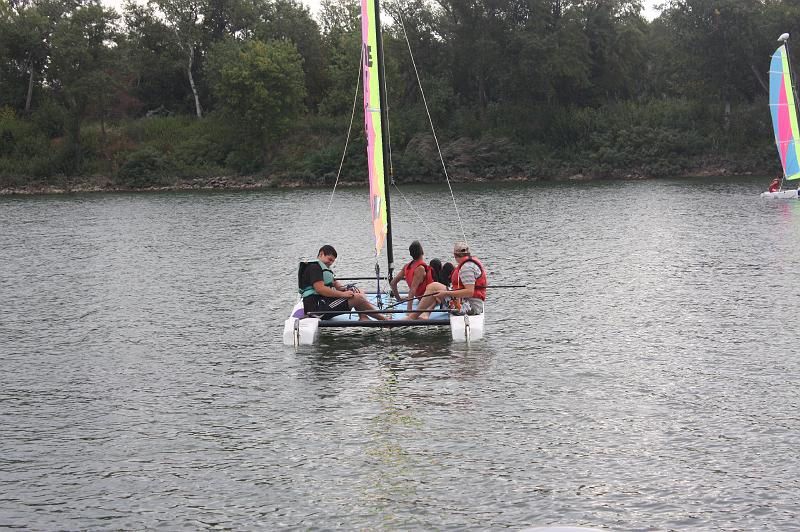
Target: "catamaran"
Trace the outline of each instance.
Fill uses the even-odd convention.
[[[369,175],[369,195],[373,230],[375,238],[375,279],[377,283],[376,291],[366,294],[367,298],[381,313],[392,316],[391,320],[384,321],[359,319],[361,311],[352,311],[326,319],[320,319],[321,312],[309,317],[305,313],[302,299],[294,306],[284,326],[283,339],[286,345],[309,345],[317,343],[322,328],[373,327],[389,328],[396,327],[434,327],[449,328],[453,340],[467,342],[481,339],[484,334],[484,314],[470,315],[454,314],[448,309],[433,309],[429,319],[409,319],[406,311],[397,308],[406,304],[403,298],[408,294],[401,294],[401,302],[392,302],[389,292],[382,285],[392,279],[394,267],[393,258],[389,186],[391,182],[384,162],[389,161],[388,138],[388,123],[381,34],[379,0],[361,0],[362,30],[362,64],[364,119],[367,144],[367,156]],[[380,274],[379,258],[385,248],[388,274],[384,279]]]
[[[762,193],[760,197],[778,199],[785,199],[798,198],[798,189],[783,189],[783,181],[800,179],[800,164],[798,157],[797,143],[800,138],[800,130],[798,126],[797,105],[793,75],[790,60],[788,45],[789,33],[784,33],[777,40],[782,43],[772,55],[769,73],[769,102],[776,144],[783,170],[781,180],[776,190],[767,191]]]

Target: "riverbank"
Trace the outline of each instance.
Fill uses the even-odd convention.
[[[55,179],[49,182],[32,182],[22,185],[0,187],[0,196],[112,192],[145,192],[211,190],[251,190],[285,188],[324,188],[333,186],[335,178],[327,177],[323,178],[303,176],[274,175],[270,176],[219,176],[207,178],[177,179],[172,183],[155,186],[135,187],[116,184],[111,178],[94,176]],[[621,180],[662,179],[666,177],[649,175],[637,169],[598,172],[590,170],[578,171],[566,171],[546,177],[511,173],[494,174],[489,177],[478,176],[470,172],[450,174],[450,180],[455,183],[486,183],[509,182]],[[668,178],[694,178],[761,175],[769,172],[738,168],[716,164],[699,167]],[[441,183],[441,179],[416,178],[402,180],[407,184],[430,184]],[[351,187],[365,185],[366,181],[348,180],[338,182],[338,186]]]

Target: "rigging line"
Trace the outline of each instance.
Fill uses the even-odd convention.
[[[412,204],[406,197],[394,181],[393,180],[393,185],[402,198],[416,216],[425,227],[428,231],[431,237],[435,238],[436,235],[430,227],[421,216],[414,208]]]
[[[398,16],[400,23],[409,52],[411,60],[415,73],[418,84],[435,143],[446,180],[451,196],[465,243],[469,244],[465,234],[464,225],[455,198],[441,150],[427,102],[418,71],[408,36],[405,28],[401,10],[398,9]]]
[[[391,132],[389,114],[388,90],[386,90],[386,77],[385,60],[381,60],[379,64],[382,70],[381,74],[383,81],[383,87],[379,87],[379,91],[383,91],[384,97],[384,104],[386,108],[384,114],[386,121],[386,134],[387,132],[386,146],[388,154],[389,172],[390,182],[394,184],[394,175],[392,151],[391,136]],[[383,31],[378,32],[381,42],[381,51],[385,50],[383,39]]]
[[[352,127],[356,110],[363,66],[364,52],[362,47],[359,65],[357,83],[354,97],[354,101],[347,136],[335,183],[333,188],[325,214],[325,218],[327,218],[331,208],[335,192],[340,178],[352,131]]]

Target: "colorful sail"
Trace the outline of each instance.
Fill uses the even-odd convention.
[[[800,162],[798,158],[798,139],[800,139],[800,131],[798,124],[796,102],[791,81],[790,68],[786,46],[782,45],[776,50],[772,56],[769,75],[770,79],[770,107],[776,144],[786,179],[791,180],[800,178]]]
[[[375,0],[361,0],[362,18],[362,49],[365,129],[367,145],[370,191],[370,204],[375,241],[376,256],[379,255],[386,239],[387,229],[387,214],[384,176],[385,172],[382,142],[380,90],[378,68],[377,18]]]

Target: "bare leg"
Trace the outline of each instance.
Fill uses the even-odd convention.
[[[441,302],[439,297],[435,294],[445,291],[447,289],[442,283],[435,282],[428,285],[425,291],[425,295],[421,298],[416,311],[409,314],[408,319],[428,319],[430,314],[425,311],[432,309],[437,303]]]
[[[374,311],[373,313],[365,314],[359,314],[359,320],[368,320],[370,316],[378,320],[385,320],[390,319],[378,312],[378,310],[361,294],[357,294],[349,301],[353,308],[360,311]]]

